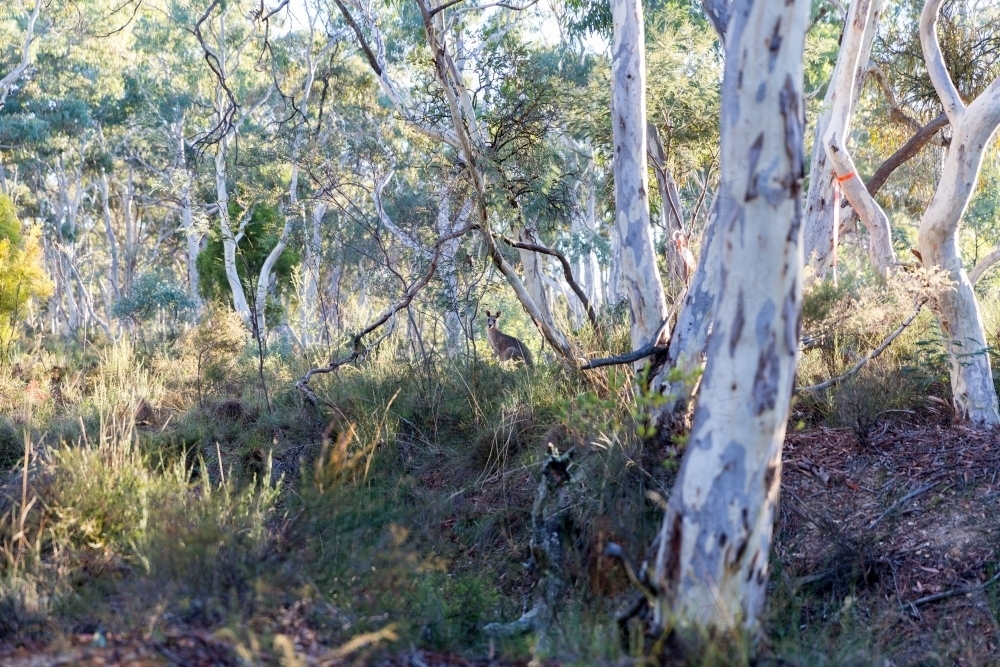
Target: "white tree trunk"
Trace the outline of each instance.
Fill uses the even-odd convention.
[[[31,48],[36,38],[35,27],[43,4],[42,0],[35,0],[34,7],[26,18],[25,36],[22,44],[20,60],[15,67],[0,79],[0,109],[4,106],[5,101],[13,87],[27,69],[31,61]]]
[[[666,254],[669,285],[672,298],[676,296],[687,283],[689,270],[685,255],[687,236],[684,224],[684,216],[677,185],[669,171],[666,153],[657,128],[650,122],[647,126],[648,154],[652,161],[660,200],[660,223],[667,234]],[[678,242],[678,235],[683,238],[683,248]]]
[[[721,236],[718,226],[718,197],[712,205],[708,223],[702,235],[701,256],[682,305],[670,341],[666,361],[654,380],[653,386],[666,397],[656,421],[658,428],[663,435],[668,435],[681,427],[696,386],[698,372],[701,368],[708,338],[714,317],[720,278],[720,257],[722,250]]]
[[[109,191],[109,184],[106,172],[102,169],[99,184],[105,233],[108,243],[111,264],[109,277],[113,292],[114,301],[118,300],[121,294],[120,283],[120,271],[117,239],[113,227],[113,220],[110,206]]]
[[[258,336],[265,337],[267,332],[265,317],[266,298],[271,286],[273,277],[272,272],[274,266],[287,246],[287,241],[291,228],[292,217],[286,214],[285,223],[278,241],[268,254],[260,270],[257,281],[254,312],[256,316],[256,330]]]
[[[549,297],[547,293],[544,278],[544,268],[543,255],[530,250],[518,249],[519,256],[521,261],[522,277],[526,290],[537,307],[539,315],[549,327],[556,328]],[[526,222],[518,233],[518,242],[538,245],[539,241],[534,224]]]
[[[215,160],[216,192],[221,233],[223,244],[223,257],[225,274],[232,294],[234,309],[247,326],[251,323],[252,317],[245,293],[237,271],[236,254],[238,240],[232,229],[228,206],[228,197],[226,163],[226,155],[229,139],[225,137],[220,140]]]
[[[846,130],[850,128],[852,115],[863,86],[871,50],[884,0],[871,0],[870,9],[862,26],[852,22],[859,17],[860,12],[849,12],[846,20],[842,44],[825,98],[822,113],[817,117],[804,219],[804,248],[806,261],[815,268],[815,276],[823,278],[835,264],[836,251],[834,244],[839,237],[839,230],[834,229],[834,174],[832,166],[828,164],[824,139],[832,114],[842,70],[851,72],[851,89],[850,102],[847,108]],[[858,53],[851,53],[845,48],[847,32],[862,30],[863,37]],[[855,2],[852,9],[860,9],[861,2]]]
[[[446,302],[444,319],[447,355],[453,359],[462,349],[463,328],[458,306],[458,285],[457,268],[455,264],[456,256],[460,243],[460,238],[455,237],[442,244],[438,271],[444,285],[444,295]],[[452,232],[456,227],[466,224],[472,209],[472,201],[466,201],[453,220],[451,208],[452,197],[446,185],[440,187],[439,209],[436,224],[438,236],[442,237]]]
[[[305,233],[306,239],[304,251],[304,303],[300,303],[302,344],[307,346],[319,340],[319,335],[321,320],[321,310],[319,304],[319,284],[321,253],[321,230],[322,220],[328,209],[328,204],[321,200],[313,203],[312,209],[309,216],[309,226]]]
[[[181,212],[181,228],[184,234],[186,251],[185,256],[188,279],[188,293],[194,304],[196,311],[200,313],[203,307],[203,303],[200,293],[200,278],[197,266],[197,258],[200,251],[201,233],[195,230],[192,198],[193,180],[192,176],[186,165],[184,136],[183,132],[184,124],[184,116],[175,124],[176,130],[176,168],[180,170],[182,182],[180,190]]]
[[[952,393],[957,417],[983,425],[1000,425],[1000,419],[982,319],[972,285],[962,265],[957,236],[959,225],[976,185],[985,150],[1000,123],[1000,77],[966,108],[947,71],[936,35],[937,16],[942,0],[927,0],[921,17],[920,37],[928,72],[952,125],[953,133],[937,189],[920,222],[918,238],[918,247],[925,267],[947,271],[954,284],[953,288],[944,290],[933,303],[938,316],[951,362]]]
[[[709,356],[695,411],[694,424],[664,522],[655,567],[659,594],[655,620],[727,630],[742,625],[755,628],[764,605],[773,522],[780,485],[781,452],[797,360],[801,308],[803,135],[803,45],[809,14],[809,0],[736,0],[727,30],[721,121],[721,178],[717,227],[723,243],[720,296],[709,345]]]
[[[197,258],[200,251],[200,242],[201,234],[194,228],[193,213],[193,205],[191,195],[192,183],[185,169],[185,182],[181,190],[181,225],[184,232],[186,249],[186,263],[188,275],[188,291],[197,311],[201,311],[203,304],[199,289],[200,283],[200,278],[197,266]]]
[[[618,257],[624,289],[630,303],[632,347],[637,350],[647,345],[657,336],[657,343],[666,338],[660,330],[667,313],[666,299],[657,264],[649,215],[647,176],[647,136],[645,90],[645,62],[642,6],[640,0],[611,0],[614,36],[612,47],[612,113],[614,152],[615,219],[620,243]],[[647,360],[636,362],[636,369],[642,368]]]
[[[858,173],[847,147],[851,115],[857,79],[864,75],[858,70],[867,66],[867,59],[862,63],[860,57],[866,41],[871,39],[864,34],[867,27],[874,29],[875,20],[870,17],[878,0],[856,0],[849,9],[841,49],[842,66],[837,72],[832,84],[834,88],[831,113],[823,141],[828,161],[845,196],[869,232],[869,257],[879,276],[886,277],[896,261],[892,245],[890,224],[887,216],[868,191]],[[833,237],[831,221],[831,246]]]

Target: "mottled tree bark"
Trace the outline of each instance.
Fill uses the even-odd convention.
[[[824,138],[830,122],[838,92],[838,81],[849,78],[850,101],[847,106],[845,128],[849,130],[852,115],[863,86],[876,29],[882,10],[883,0],[870,0],[869,3],[855,2],[846,19],[842,44],[825,98],[823,111],[817,118],[814,138],[804,221],[804,248],[806,259],[815,269],[815,276],[823,278],[835,264],[836,249],[834,245],[839,236],[834,227],[834,169],[828,162]],[[859,31],[863,36],[858,50],[853,52],[845,47],[850,33]],[[859,9],[862,4],[866,4],[870,9],[864,14],[862,24],[855,23],[861,16]]]
[[[630,303],[632,345],[634,350],[644,347],[659,333],[661,341],[667,339],[660,329],[667,312],[666,300],[658,268],[650,223],[647,177],[647,135],[645,89],[645,62],[642,6],[640,0],[611,0],[614,35],[612,49],[612,115],[614,150],[613,158],[616,226],[619,244],[618,255],[624,291]],[[636,363],[637,370],[647,364],[644,360]]]
[[[918,246],[924,267],[947,271],[954,285],[937,296],[932,305],[937,313],[950,359],[953,400],[957,417],[983,425],[1000,425],[1000,418],[983,323],[971,282],[963,267],[958,244],[958,227],[976,186],[985,150],[1000,123],[1000,78],[994,80],[988,88],[968,106],[963,103],[948,73],[936,35],[937,15],[943,0],[928,0],[923,9],[920,26],[920,38],[928,71],[953,128],[952,139],[943,165],[941,179],[930,203],[921,218],[918,237]]]
[[[823,140],[828,162],[839,186],[869,233],[869,257],[879,276],[886,277],[896,262],[888,217],[864,186],[847,146],[851,113],[853,109],[858,78],[863,76],[863,69],[868,61],[861,62],[862,47],[871,40],[865,30],[875,30],[872,15],[879,0],[857,0],[850,7],[841,47],[842,67],[837,71],[833,83],[832,107]],[[833,217],[836,202],[831,199],[830,248],[835,239]]]
[[[764,605],[772,530],[780,483],[781,452],[797,360],[801,308],[803,135],[803,45],[809,14],[809,1],[736,0],[732,7],[726,37],[726,58],[721,111],[721,176],[717,224],[722,245],[720,292],[689,444],[664,519],[655,566],[657,592],[656,619],[662,627],[705,626],[722,630],[756,626]]]

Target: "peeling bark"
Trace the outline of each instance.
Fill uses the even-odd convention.
[[[781,451],[797,360],[801,305],[803,136],[802,56],[810,4],[805,0],[774,3],[762,0],[739,0],[733,4],[727,32],[721,120],[721,178],[716,229],[722,245],[720,293],[690,439],[662,527],[655,567],[657,601],[655,619],[660,628],[699,626],[725,630],[757,626],[764,604],[772,529],[780,482]]]

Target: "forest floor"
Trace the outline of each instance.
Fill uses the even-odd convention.
[[[780,515],[772,561],[771,616],[768,622],[769,649],[756,664],[815,665],[808,650],[796,656],[782,648],[791,635],[808,644],[810,628],[822,627],[826,642],[856,644],[856,651],[840,645],[838,659],[821,664],[888,665],[997,665],[1000,636],[998,593],[1000,574],[1000,434],[945,424],[925,425],[935,414],[908,415],[924,426],[890,421],[866,430],[815,428],[790,433],[786,441]],[[117,632],[79,625],[72,632],[50,633],[0,646],[0,664],[16,667],[51,665],[205,665],[363,665],[427,667],[453,667],[527,665],[528,659],[494,659],[487,654],[471,657],[395,644],[392,629],[357,635],[348,645],[324,632],[313,601],[297,603],[251,617],[246,624],[256,632],[238,636],[230,630],[177,621]],[[276,637],[273,646],[258,646],[253,636]],[[578,656],[565,664],[606,663]],[[563,664],[554,659],[535,664]]]
[[[1000,663],[1000,608],[997,594],[1000,566],[1000,434],[953,425],[916,426],[899,422],[882,424],[861,438],[849,429],[834,430],[822,428],[791,434],[785,444],[780,527],[774,553],[785,575],[792,577],[803,599],[833,593],[844,599],[844,607],[859,606],[872,631],[883,637],[883,645],[896,665],[935,664],[983,665]]]

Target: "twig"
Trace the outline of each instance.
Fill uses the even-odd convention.
[[[992,578],[981,584],[962,588],[958,588],[923,597],[909,603],[913,607],[919,606],[930,603],[957,596],[981,591],[1000,580],[1000,573],[996,573]]]
[[[831,378],[821,383],[797,389],[798,393],[823,391],[840,383],[857,373],[867,363],[881,354],[917,317],[928,299],[925,297],[919,301],[913,313],[905,320],[877,347],[856,363],[852,368],[842,375]]]
[[[878,517],[869,523],[868,529],[872,529],[886,517],[891,513],[906,503],[913,499],[934,488],[940,484],[942,480],[939,479],[926,484],[910,492],[895,502]]]

